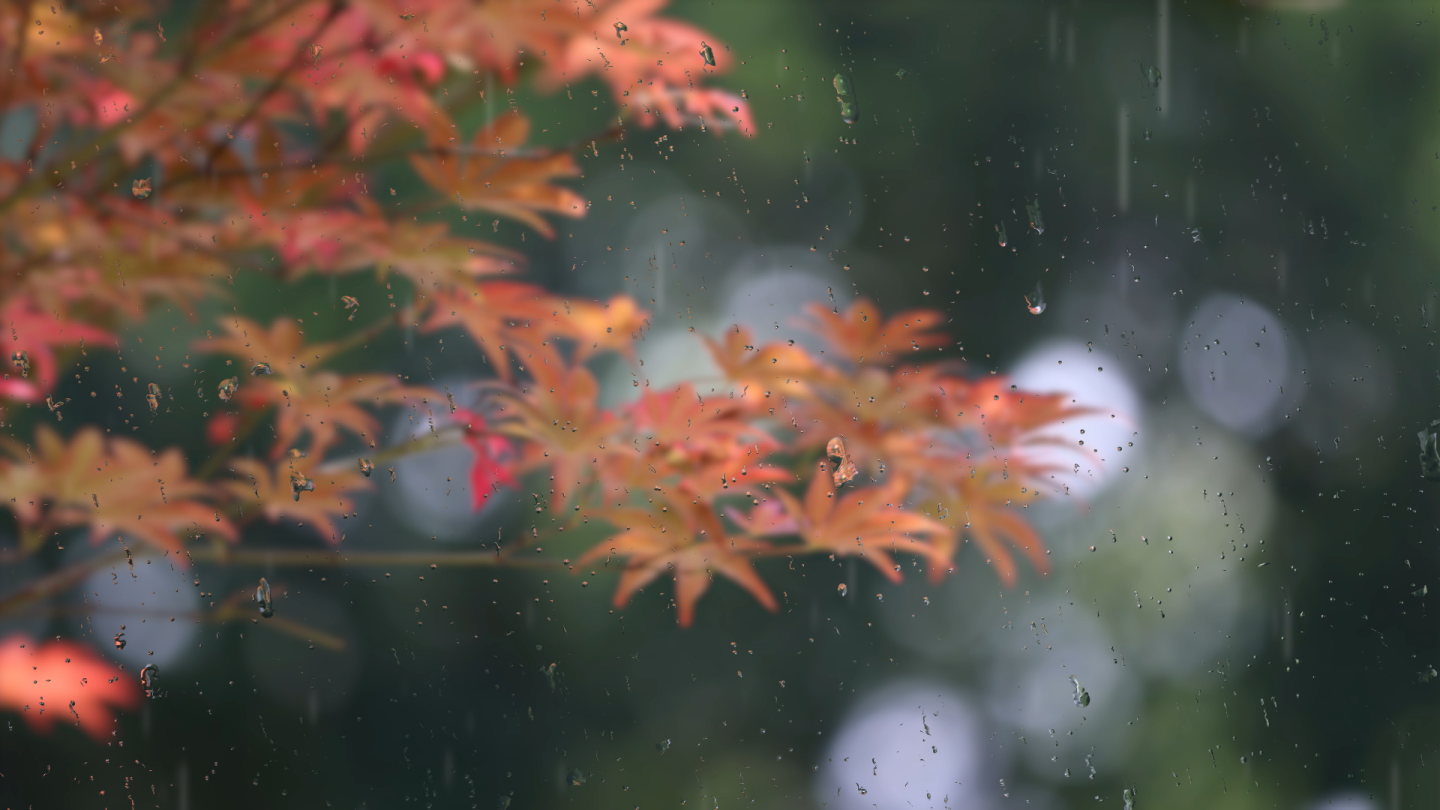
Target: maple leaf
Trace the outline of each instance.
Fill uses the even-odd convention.
[[[21,633],[0,639],[0,707],[20,714],[33,731],[47,735],[57,722],[72,722],[97,743],[112,739],[116,709],[135,709],[140,703],[140,689],[137,681],[85,643],[69,639],[39,643]]]
[[[1001,378],[982,378],[956,391],[956,399],[963,407],[964,414],[958,412],[949,421],[957,426],[974,428],[983,427],[989,435],[1007,443],[1017,440],[1067,419],[1100,412],[1098,408],[1076,405],[1069,396],[1053,393],[1038,393],[1031,391],[1018,391]]]
[[[312,271],[335,275],[373,266],[380,277],[394,269],[424,288],[450,284],[473,277],[511,272],[523,264],[522,255],[485,241],[452,237],[444,224],[385,220],[378,206],[371,200],[360,196],[350,201],[351,208],[332,208],[321,210],[270,211],[268,215],[246,220],[246,227],[229,232],[227,244],[235,249],[267,244],[274,247],[285,261],[289,278],[300,278]],[[244,208],[258,214],[264,209],[240,195]]]
[[[599,350],[611,349],[633,356],[632,335],[639,330],[648,313],[638,308],[633,299],[618,295],[605,305],[594,302],[571,302],[553,295],[543,288],[532,284],[499,280],[457,285],[435,294],[429,315],[422,328],[428,333],[454,324],[463,327],[486,355],[502,379],[511,379],[512,373],[507,351],[524,362],[539,351],[545,359],[552,353],[544,350],[548,339],[560,337],[574,341],[576,361],[582,360]]]
[[[639,109],[637,116],[642,126],[651,126],[659,119],[672,129],[679,129],[695,118],[703,124],[709,120],[719,133],[725,122],[744,134],[754,134],[754,125],[749,112],[748,102],[738,95],[714,88],[695,88],[658,81],[639,86],[633,91],[633,105]]]
[[[502,379],[509,379],[512,375],[506,345],[518,345],[524,349],[532,349],[544,341],[543,332],[523,326],[526,322],[545,317],[550,299],[549,292],[535,285],[518,282],[494,281],[473,285],[461,285],[435,294],[429,315],[423,326],[423,331],[430,332],[453,325],[460,325],[479,346]]]
[[[814,428],[798,439],[803,446],[818,446],[826,435],[845,435],[848,454],[857,468],[876,476],[887,462],[896,468],[918,447],[944,440],[957,430],[972,437],[976,447],[1013,443],[1019,434],[1013,431],[997,433],[989,421],[978,417],[977,409],[969,404],[978,401],[975,383],[953,376],[941,363],[886,371],[874,365],[859,364],[846,375],[811,375],[808,394],[790,407],[805,424]],[[986,384],[984,400],[999,399],[1007,406],[1017,398],[1024,405],[1029,402],[1027,392],[1007,400],[994,393]],[[985,406],[983,412],[991,416],[1000,407]]]
[[[967,477],[954,477],[944,488],[938,488],[937,501],[954,514],[963,513],[967,520],[963,530],[978,543],[989,562],[993,561],[1002,582],[1008,586],[1013,585],[1017,578],[1017,571],[1007,543],[1024,553],[1039,572],[1048,573],[1049,566],[1041,538],[1032,526],[1017,514],[1018,504],[1012,505],[1024,497],[1017,477],[1008,478],[991,469],[986,469],[974,479]]]
[[[244,49],[215,60],[215,69],[238,75],[269,75],[279,77],[288,92],[273,94],[265,117],[276,117],[302,110],[317,120],[324,120],[333,111],[342,113],[347,121],[346,140],[352,153],[361,155],[379,136],[380,128],[390,112],[422,129],[432,144],[443,143],[449,120],[419,78],[438,77],[435,70],[444,68],[432,49],[426,48],[420,36],[398,45],[378,9],[363,4],[324,6],[317,3],[311,16],[324,21],[304,27],[278,21],[246,41]],[[323,71],[316,54],[324,52],[326,64],[333,58],[345,64],[345,70]],[[412,61],[400,57],[417,45],[416,73],[406,69]],[[296,53],[304,54],[304,64],[299,70],[291,69]]]
[[[551,499],[552,508],[557,511],[570,502],[595,476],[600,457],[631,451],[620,447],[614,439],[619,424],[614,415],[597,406],[599,387],[592,373],[582,365],[567,365],[552,347],[541,347],[538,351],[540,362],[529,366],[534,381],[527,392],[508,387],[497,390],[496,399],[507,416],[494,429],[521,442],[521,469],[548,467],[556,484],[557,496]]]
[[[724,72],[735,62],[728,48],[711,35],[688,23],[654,16],[669,0],[604,0],[589,4],[573,23],[573,33],[548,48],[552,56],[541,78],[542,86],[559,87],[593,71],[608,84],[623,114],[633,115],[646,127],[659,119],[674,129],[692,121],[691,116],[705,116],[718,134],[724,123],[748,133],[754,131],[745,99],[696,84],[694,73]],[[703,40],[708,42],[713,64],[702,61],[697,45]],[[613,23],[622,19],[627,27],[621,42],[615,43]]]
[[[0,307],[0,326],[9,328],[11,339],[7,352],[0,362],[14,363],[22,353],[29,367],[9,369],[0,382],[0,395],[26,402],[41,401],[55,385],[55,348],[63,346],[71,346],[88,341],[92,347],[112,347],[117,343],[111,334],[88,324],[51,313],[42,312],[31,297],[14,295]]]
[[[580,173],[572,155],[540,149],[524,150],[521,145],[529,138],[530,121],[517,111],[509,113],[476,132],[469,149],[457,156],[438,157],[412,156],[411,163],[415,170],[430,186],[466,209],[482,209],[522,221],[549,238],[554,236],[554,230],[541,214],[547,213],[579,218],[586,212],[586,200],[574,191],[551,183],[554,177],[577,177]]]
[[[724,511],[724,516],[746,534],[759,537],[785,536],[799,534],[800,524],[793,518],[782,501],[768,499],[754,506],[748,514],[733,506],[727,507]]]
[[[919,309],[902,312],[882,320],[879,309],[873,302],[863,298],[856,301],[842,313],[837,314],[817,303],[808,304],[801,322],[807,329],[821,337],[849,362],[857,363],[881,361],[886,355],[940,347],[949,344],[949,336],[935,332],[947,322],[944,313],[936,310]]]
[[[246,365],[268,364],[272,374],[249,377],[239,385],[238,395],[250,407],[275,407],[276,437],[271,456],[276,458],[308,432],[311,441],[309,452],[318,457],[339,440],[341,430],[364,436],[376,432],[379,423],[360,405],[395,403],[436,395],[426,389],[402,385],[395,377],[384,375],[343,375],[327,370],[310,370],[310,362],[322,362],[340,350],[338,344],[305,344],[297,323],[288,319],[277,319],[268,330],[247,319],[234,317],[224,324],[228,335],[195,342],[198,351],[229,354],[241,358]]]
[[[23,253],[6,255],[19,278],[7,288],[7,297],[32,300],[33,308],[52,315],[79,317],[75,307],[83,307],[84,319],[92,323],[116,312],[142,317],[147,303],[158,297],[185,304],[214,289],[210,278],[222,268],[216,256],[195,248],[199,241],[194,228],[167,225],[170,212],[116,196],[103,195],[88,199],[66,196],[40,208],[23,230],[11,229],[7,235],[23,248]],[[146,262],[127,262],[117,270],[101,270],[136,255],[146,255]]]
[[[1039,493],[1037,486],[1043,473],[1056,469],[1027,459],[1023,446],[999,446],[976,453],[963,438],[952,433],[923,441],[917,440],[909,451],[896,455],[894,480],[897,486],[928,503],[933,501],[941,512],[965,521],[964,525],[951,527],[945,536],[935,538],[937,549],[947,557],[953,557],[963,536],[974,539],[1005,585],[1015,584],[1017,572],[1010,546],[1023,552],[1041,573],[1049,572],[1048,560],[1041,537],[1020,514]]]
[[[519,455],[514,444],[508,437],[491,432],[487,421],[481,414],[466,408],[455,408],[451,415],[456,422],[464,425],[463,440],[475,457],[470,470],[470,480],[473,510],[479,511],[493,492],[498,491],[500,486],[518,486],[511,470]]]
[[[705,343],[716,363],[726,377],[740,383],[751,382],[776,393],[804,394],[809,390],[805,381],[814,375],[824,371],[803,348],[777,343],[764,344],[757,348],[752,332],[748,327],[735,326],[726,331],[722,342],[705,336]]]
[[[944,525],[928,517],[893,505],[890,501],[896,500],[896,491],[889,486],[848,491],[837,497],[833,481],[823,468],[812,477],[803,502],[781,488],[774,490],[799,528],[799,533],[807,550],[828,552],[838,555],[864,557],[890,580],[898,582],[901,578],[890,554],[898,550],[926,557],[933,569],[948,570],[950,561],[930,540],[949,534]]]
[[[778,604],[745,555],[765,550],[769,544],[744,537],[726,537],[717,517],[708,504],[684,499],[670,499],[662,493],[657,499],[660,510],[623,508],[608,510],[604,519],[621,531],[591,548],[576,563],[577,567],[611,555],[626,559],[613,601],[617,608],[625,606],[638,590],[666,572],[673,576],[679,625],[686,628],[693,623],[695,605],[709,587],[715,571],[737,583],[769,611],[777,612]]]
[[[308,524],[327,542],[338,544],[342,536],[333,523],[333,518],[349,516],[355,504],[346,492],[371,488],[371,484],[352,466],[321,465],[318,459],[306,456],[298,458],[286,458],[272,466],[256,459],[237,459],[231,463],[231,471],[237,477],[224,483],[227,489],[245,508],[258,508],[270,522],[294,521],[302,525]],[[295,486],[296,475],[313,487],[303,491]]]
[[[650,313],[639,307],[635,299],[624,295],[615,295],[606,302],[561,300],[566,315],[560,316],[558,308],[552,310],[551,328],[555,336],[567,338],[574,341],[577,361],[585,359],[598,351],[616,351],[633,362],[635,358],[634,341],[643,328],[648,326]],[[551,303],[557,299],[552,296]]]
[[[608,457],[619,464],[606,465],[608,470],[622,473],[617,478],[632,486],[678,478],[681,490],[703,498],[714,497],[736,484],[743,486],[789,481],[794,477],[781,468],[763,465],[763,459],[782,445],[751,420],[753,409],[738,401],[714,396],[708,404],[688,381],[664,392],[646,389],[639,400],[623,409],[630,432],[642,440],[643,452],[619,454]]]
[[[88,524],[93,543],[115,534],[137,538],[158,548],[178,553],[182,547],[179,533],[193,534],[204,525],[232,541],[239,538],[234,526],[203,500],[214,496],[209,487],[188,477],[183,453],[175,447],[157,454],[137,442],[119,437],[105,438],[97,427],[85,426],[67,442],[46,425],[38,427],[32,449],[10,442],[8,458],[0,459],[0,499],[9,500],[21,531],[23,547],[33,551],[56,530]]]

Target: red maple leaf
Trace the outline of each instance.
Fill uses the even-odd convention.
[[[475,456],[470,471],[470,480],[472,496],[472,508],[477,511],[482,508],[491,493],[498,490],[500,486],[516,486],[517,482],[512,473],[512,468],[518,458],[518,452],[512,440],[507,437],[490,431],[488,423],[484,416],[469,409],[457,408],[452,414],[455,421],[464,424],[463,440]]]
[[[63,317],[58,313],[44,313],[28,296],[13,296],[0,309],[0,326],[8,328],[11,338],[1,362],[5,363],[5,374],[0,380],[0,395],[26,402],[42,401],[55,384],[55,348],[87,342],[92,346],[114,346],[116,341],[109,333],[90,325]]]
[[[17,634],[0,641],[0,707],[20,713],[31,729],[40,733],[49,733],[58,721],[72,722],[97,742],[109,739],[114,726],[115,709],[133,709],[140,703],[139,683],[84,643],[68,639],[37,644],[27,636]]]

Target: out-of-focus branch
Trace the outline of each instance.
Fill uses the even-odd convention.
[[[559,567],[559,562],[541,559],[525,560],[498,548],[484,551],[346,551],[316,548],[267,548],[217,544],[192,549],[187,553],[193,561],[232,565],[259,566],[303,566],[344,567],[373,566],[429,566],[489,567],[500,566],[533,569],[549,569]]]
[[[232,125],[237,132],[258,114],[264,103],[283,87],[286,79],[301,63],[306,47],[303,40],[296,48],[290,59],[280,71],[255,98],[245,113]],[[326,14],[307,40],[314,43],[334,21],[346,5],[345,0],[332,0]],[[217,142],[208,155],[202,174],[208,174],[216,157],[228,147],[228,141],[222,140]]]
[[[83,560],[34,580],[30,581],[0,598],[0,618],[17,612],[26,606],[58,594],[73,587],[96,570],[125,559],[124,552],[101,554],[89,559]]]
[[[3,91],[0,91],[0,110],[8,110],[17,78],[17,70],[20,66],[25,49],[26,37],[26,21],[30,16],[30,1],[21,2],[17,1],[13,4],[21,12],[17,15],[15,37],[15,46],[10,61]]]
[[[224,55],[229,48],[303,5],[306,0],[293,0],[278,7],[270,14],[250,25],[232,32],[220,43],[202,53],[145,101],[125,124],[118,123],[105,130],[84,146],[77,147],[58,161],[61,165],[68,161],[77,161],[110,146],[137,121],[142,121],[172,94],[192,78],[195,70],[205,63]],[[12,193],[0,200],[0,213],[4,213],[18,202],[40,192],[50,181],[38,174],[34,179],[18,186]]]

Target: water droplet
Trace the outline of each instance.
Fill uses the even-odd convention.
[[[847,76],[837,73],[832,82],[836,91],[842,120],[845,124],[854,124],[858,119],[858,105],[853,84]]]
[[[716,64],[712,50],[709,45],[702,41],[699,53],[703,60],[705,65],[714,67]]]
[[[293,499],[298,502],[300,497],[300,492],[305,492],[314,491],[315,485],[313,480],[309,479],[302,473],[298,470],[292,470],[290,474]]]
[[[152,699],[159,697],[158,682],[160,676],[159,667],[152,663],[144,666],[140,673],[140,680],[145,693],[146,697]]]
[[[1074,684],[1074,692],[1072,699],[1075,705],[1079,707],[1087,707],[1090,703],[1090,697],[1088,693],[1081,684],[1076,676],[1071,675],[1069,678]]]
[[[1031,314],[1036,315],[1042,314],[1045,310],[1047,306],[1043,296],[1042,284],[1038,280],[1035,289],[1031,295],[1025,296],[1025,300],[1027,309]]]
[[[1044,224],[1039,202],[1038,198],[1032,203],[1027,203],[1025,207],[1029,221],[1030,227],[1034,229],[1038,234],[1043,234],[1044,230]]]
[[[1433,420],[1427,429],[1419,432],[1421,469],[1422,475],[1426,480],[1440,480],[1440,433],[1437,433],[1437,427],[1440,427],[1440,420]]]
[[[217,385],[219,398],[224,402],[229,402],[238,388],[239,382],[238,377],[232,377],[221,382]]]
[[[845,596],[847,592],[847,587],[843,582],[837,586],[837,591],[840,596]]]
[[[261,577],[254,597],[258,605],[261,616],[267,619],[273,617],[273,602],[270,587],[268,581],[263,577]]]
[[[851,459],[843,436],[836,436],[827,443],[826,452],[834,463],[833,478],[834,484],[838,487],[854,479],[858,474],[858,469]]]

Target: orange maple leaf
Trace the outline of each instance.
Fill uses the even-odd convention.
[[[756,345],[751,329],[736,325],[727,330],[722,340],[705,337],[705,342],[714,360],[726,377],[739,383],[752,382],[778,396],[782,393],[800,394],[807,391],[806,379],[829,370],[815,362],[811,355],[802,348],[778,343]]]
[[[879,308],[871,301],[862,298],[854,302],[843,313],[837,314],[817,303],[808,304],[801,322],[807,329],[823,338],[849,363],[880,362],[888,355],[940,347],[949,344],[949,336],[935,332],[947,322],[944,313],[936,310],[918,309],[898,313],[883,320]]]
[[[680,488],[692,495],[710,499],[731,488],[794,480],[792,474],[778,467],[763,464],[764,459],[782,446],[753,421],[754,409],[741,401],[715,396],[706,402],[689,382],[662,392],[646,389],[639,400],[623,409],[629,432],[639,439],[644,452],[613,454],[607,472],[618,473],[616,483],[647,485],[678,479]]]
[[[606,511],[605,520],[620,529],[619,533],[593,547],[575,563],[578,567],[611,555],[627,559],[613,601],[616,608],[625,606],[637,591],[664,573],[670,573],[676,581],[675,594],[679,624],[686,628],[693,623],[695,605],[711,584],[714,572],[718,572],[741,586],[769,611],[778,611],[777,602],[746,556],[768,548],[765,542],[742,537],[726,537],[716,515],[707,503],[696,503],[684,498],[672,499],[662,494],[656,500],[661,510],[621,508]]]
[[[115,534],[133,536],[165,551],[180,552],[182,545],[179,533],[198,533],[203,525],[231,540],[239,539],[235,527],[204,500],[215,494],[205,485],[188,477],[183,453],[175,447],[158,454],[134,441],[118,437],[107,438],[93,425],[81,429],[67,442],[46,425],[37,428],[33,449],[9,442],[9,458],[0,459],[0,497],[9,501],[22,533],[22,545],[32,551],[57,529],[88,525],[93,543]]]
[[[891,581],[900,581],[891,553],[902,551],[925,557],[933,567],[948,571],[950,561],[932,542],[932,538],[944,536],[949,532],[944,525],[930,518],[893,505],[897,491],[890,487],[876,487],[849,491],[837,496],[832,478],[822,468],[812,478],[803,502],[781,488],[774,490],[796,523],[807,550],[829,552],[838,555],[864,557]]]
[[[607,303],[572,301],[554,295],[538,285],[520,282],[495,280],[470,284],[461,283],[432,295],[433,304],[422,328],[428,332],[454,325],[463,327],[485,354],[502,379],[510,379],[512,372],[507,354],[512,354],[524,365],[535,366],[529,360],[537,351],[548,357],[552,353],[544,350],[546,342],[554,338],[565,338],[573,342],[575,361],[581,361],[598,351],[611,350],[633,357],[633,338],[649,315],[627,296],[616,296]]]
[[[505,419],[494,426],[493,431],[521,440],[521,468],[548,467],[558,490],[550,505],[557,511],[578,497],[581,491],[595,479],[600,457],[633,450],[618,447],[619,442],[614,440],[618,424],[614,415],[597,406],[599,387],[593,374],[582,365],[567,365],[552,347],[540,347],[540,362],[528,365],[534,381],[527,392],[502,387],[495,398],[504,407]]]
[[[244,221],[243,226],[225,229],[226,246],[237,249],[272,245],[286,261],[286,271],[291,279],[302,277],[311,271],[337,275],[372,266],[380,278],[395,270],[423,288],[450,284],[475,277],[512,272],[523,265],[523,255],[488,242],[451,236],[446,224],[386,220],[379,206],[366,197],[354,197],[349,208],[287,211],[283,208],[268,211],[241,193],[241,208],[252,214],[267,213]]]
[[[624,114],[635,116],[645,127],[660,119],[673,129],[692,122],[697,115],[718,133],[730,125],[749,135],[754,133],[747,102],[737,95],[698,85],[695,76],[723,72],[736,61],[724,43],[689,23],[655,16],[670,0],[604,0],[589,3],[582,16],[577,15],[571,32],[548,49],[552,54],[541,80],[546,85],[557,88],[593,71],[609,85]],[[614,28],[617,21],[626,24],[623,32]],[[701,50],[709,52],[708,64]]]
[[[353,464],[321,466],[316,458],[303,457],[284,459],[272,467],[256,459],[236,459],[229,468],[237,477],[225,483],[226,487],[246,508],[258,507],[270,522],[291,520],[312,526],[318,534],[332,544],[338,544],[342,535],[335,526],[331,518],[348,516],[355,504],[345,493],[372,487]],[[296,481],[313,483],[313,489],[302,489]]]
[[[309,367],[337,353],[341,347],[334,343],[306,345],[296,322],[278,318],[268,330],[249,320],[236,317],[224,324],[228,335],[195,342],[198,351],[230,354],[243,359],[246,367],[267,365],[270,373],[241,375],[237,396],[251,407],[275,407],[276,439],[271,455],[276,458],[308,432],[311,442],[309,453],[318,457],[335,444],[342,429],[361,436],[376,432],[379,423],[360,404],[386,404],[439,395],[422,388],[406,386],[390,375],[343,375],[327,370],[313,370]]]
[[[579,218],[586,212],[586,200],[573,190],[552,184],[554,177],[579,177],[579,169],[569,153],[521,147],[529,135],[530,121],[517,111],[509,113],[476,132],[469,147],[457,156],[411,156],[411,163],[417,173],[432,187],[464,208],[486,210],[524,222],[547,237],[554,237],[554,230],[541,214],[547,213]]]
[[[1007,543],[1025,554],[1039,572],[1048,573],[1049,565],[1041,538],[1032,526],[1017,513],[1023,498],[1018,476],[1006,477],[991,469],[976,478],[958,477],[951,479],[948,495],[937,496],[940,502],[957,514],[962,510],[968,521],[962,529],[976,540],[987,557],[987,562],[993,561],[1002,582],[1008,586],[1015,584],[1017,573],[1012,555],[1005,545]]]

